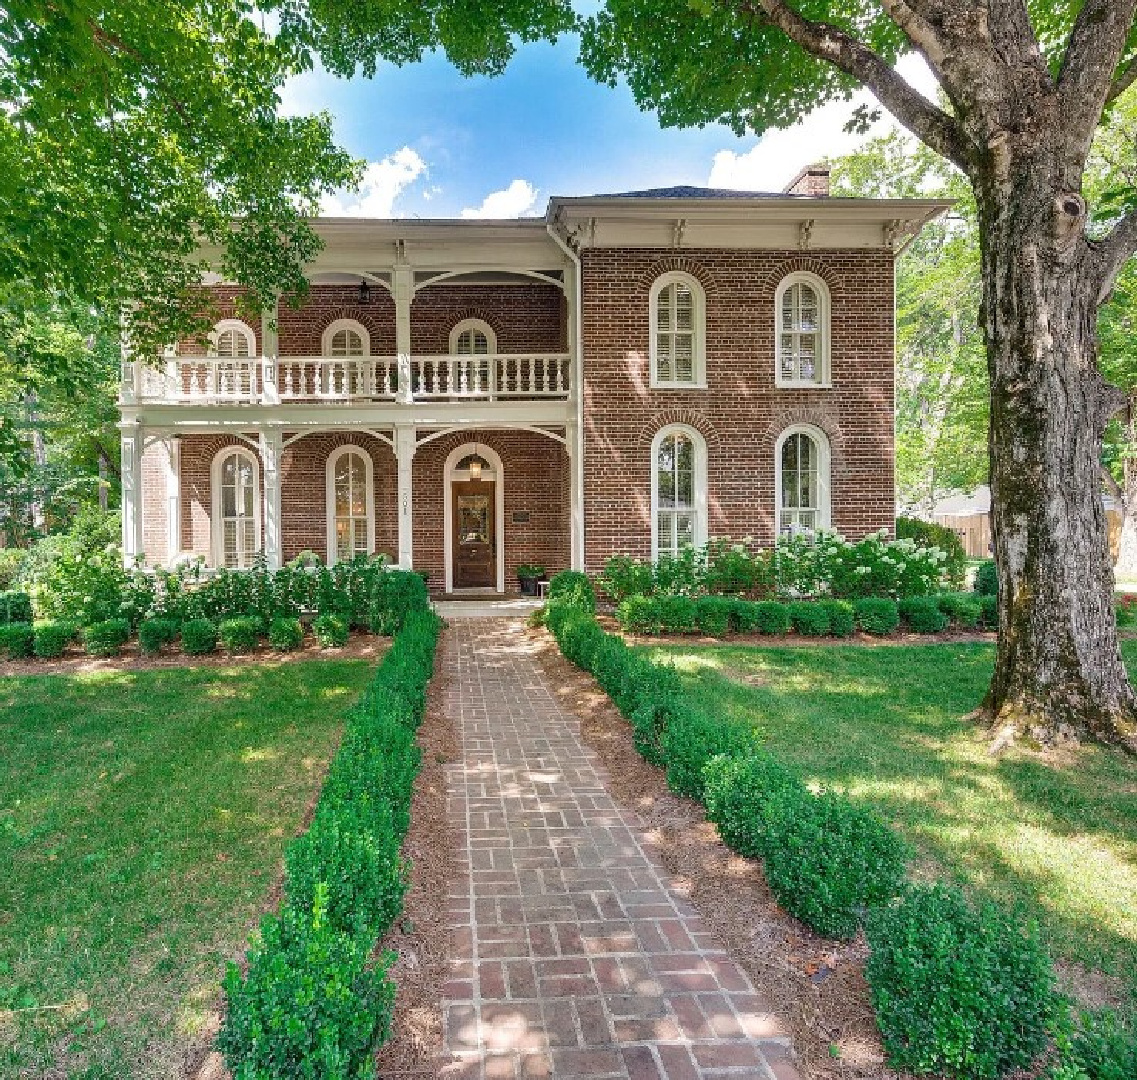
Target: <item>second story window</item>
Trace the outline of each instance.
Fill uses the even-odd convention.
[[[830,330],[828,289],[820,278],[812,274],[800,272],[787,276],[780,284],[776,293],[776,385],[789,387],[830,386],[829,363],[829,346]]]
[[[251,357],[255,352],[255,338],[251,328],[238,320],[224,320],[217,324],[211,336],[211,354],[220,358],[234,359]]]
[[[452,355],[467,356],[482,356],[497,353],[496,333],[485,321],[477,319],[464,319],[455,326],[450,333],[450,351]]]
[[[658,387],[700,387],[705,385],[705,295],[699,282],[688,274],[673,272],[658,278],[652,287],[650,299],[650,339],[651,385]]]
[[[322,340],[324,356],[333,358],[362,357],[369,354],[370,345],[368,331],[359,323],[353,320],[342,319],[334,322],[325,329]]]

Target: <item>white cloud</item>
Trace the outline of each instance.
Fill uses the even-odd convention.
[[[850,102],[834,102],[817,109],[802,122],[790,128],[768,131],[751,150],[740,153],[724,149],[714,155],[708,186],[744,190],[780,191],[806,166],[824,157],[837,157],[854,150],[868,138],[881,135],[896,124],[887,110],[883,110],[881,120],[865,135],[847,133],[843,129],[855,108],[863,103],[874,107],[877,101],[867,92],[860,92]],[[907,56],[899,62],[897,69],[907,82],[934,101],[937,83],[921,57]]]
[[[417,180],[427,174],[427,164],[415,150],[405,146],[379,161],[369,162],[365,169],[359,190],[355,192],[340,191],[321,199],[321,214],[325,216],[383,218],[396,217],[394,207],[399,196]]]
[[[479,207],[467,207],[461,210],[461,217],[466,219],[483,218],[505,219],[530,215],[535,212],[538,190],[524,179],[515,179],[505,188],[488,194]]]

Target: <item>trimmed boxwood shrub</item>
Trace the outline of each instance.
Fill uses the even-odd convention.
[[[77,629],[74,623],[63,621],[48,621],[34,627],[34,655],[42,659],[53,659],[62,656],[67,646],[76,637]]]
[[[829,624],[829,630],[832,635],[840,637],[848,637],[853,634],[855,626],[855,609],[851,602],[844,600],[828,600],[819,602],[828,610]]]
[[[158,654],[164,646],[174,643],[177,639],[180,628],[180,624],[175,619],[159,618],[144,619],[138,626],[138,635],[141,652],[146,655]]]
[[[692,633],[698,628],[696,602],[689,597],[681,595],[668,595],[659,597],[660,622],[663,632],[679,634]]]
[[[995,1080],[1012,1070],[1027,1067],[1046,1046],[1058,1006],[1051,964],[1033,925],[987,901],[975,907],[954,886],[913,886],[896,905],[873,911],[865,922],[870,952],[865,968],[889,1065],[896,1069],[920,1073],[935,1073],[961,1080]]]
[[[821,603],[813,601],[794,601],[786,605],[792,627],[798,633],[804,636],[824,636],[830,631],[830,619],[829,610]]]
[[[786,793],[796,794],[801,799],[809,796],[801,781],[786,768],[764,751],[759,750],[743,756],[719,755],[709,760],[703,770],[704,798],[708,819],[716,825],[723,842],[742,855],[752,858],[763,858],[769,845],[770,810],[779,806]]]
[[[31,622],[14,622],[0,624],[0,651],[10,659],[21,659],[33,656],[34,640],[34,631]]]
[[[658,634],[661,628],[659,602],[656,598],[642,595],[632,595],[621,600],[617,605],[615,615],[617,621],[623,630],[630,633],[649,634]]]
[[[982,624],[987,629],[998,629],[998,599],[995,594],[979,596]]]
[[[281,617],[273,619],[269,625],[268,634],[268,639],[271,646],[278,651],[292,651],[300,647],[303,640],[303,626],[298,618]]]
[[[549,582],[547,596],[549,601],[566,602],[571,605],[589,613],[596,613],[596,599],[594,587],[588,576],[582,572],[565,570],[553,575]]]
[[[887,903],[901,892],[909,850],[902,840],[870,810],[856,805],[836,793],[824,792],[815,796],[807,791],[803,794],[787,787],[774,792],[769,801],[769,835],[764,856],[765,877],[781,906],[817,932],[829,937],[848,939],[855,935],[868,909]]]
[[[718,638],[725,637],[731,627],[731,619],[735,605],[733,600],[716,596],[707,596],[699,599],[696,603],[696,618],[699,629],[707,635]]]
[[[314,620],[312,626],[316,639],[323,648],[341,647],[347,643],[349,636],[349,629],[346,623],[340,618],[334,615],[321,615]]]
[[[747,608],[748,617],[752,620],[753,628],[763,634],[772,635],[783,635],[788,632],[790,625],[790,615],[787,605],[781,602],[768,600],[764,601],[750,602]]]
[[[916,633],[938,633],[947,626],[948,618],[940,608],[936,597],[918,596],[904,598],[899,601],[898,607],[900,615],[909,628]]]
[[[83,634],[85,649],[90,656],[106,657],[118,655],[122,647],[129,639],[131,632],[130,622],[125,619],[110,619],[86,627]]]
[[[261,620],[255,616],[238,616],[220,621],[218,627],[218,637],[225,650],[231,653],[246,652],[256,649],[262,629]]]
[[[996,564],[993,559],[987,559],[979,564],[975,573],[973,588],[976,593],[982,595],[997,595],[998,587],[998,577]]]
[[[704,796],[703,771],[708,761],[720,754],[735,755],[749,753],[757,748],[757,732],[739,722],[731,722],[721,717],[711,717],[685,703],[680,703],[671,713],[660,740],[663,761],[668,785],[672,791],[701,802]]]
[[[15,623],[31,623],[33,619],[33,611],[30,597],[28,593],[18,590],[7,590],[0,593],[0,624]]]
[[[217,627],[211,620],[202,618],[189,620],[181,625],[181,640],[182,650],[189,655],[205,655],[215,651],[218,639]]]
[[[982,605],[979,597],[972,593],[944,593],[937,598],[941,610],[949,617],[954,624],[963,629],[973,629],[978,626],[982,618]]]
[[[333,604],[320,606],[319,615],[334,615],[359,628],[368,628],[374,633],[390,636],[398,633],[411,613],[429,610],[429,594],[425,577],[418,573],[402,570],[385,570],[375,576],[370,595],[358,597],[347,612]]]
[[[876,636],[886,636],[895,632],[899,625],[900,619],[897,603],[890,598],[864,598],[854,602],[855,617],[858,628],[864,632]]]

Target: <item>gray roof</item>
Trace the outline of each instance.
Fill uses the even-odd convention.
[[[671,187],[595,195],[594,198],[653,198],[662,199],[673,198],[728,199],[780,199],[790,197],[784,192],[747,191],[679,185]]]

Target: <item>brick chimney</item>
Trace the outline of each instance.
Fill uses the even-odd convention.
[[[805,167],[783,190],[785,194],[815,197],[827,197],[830,193],[829,186],[830,170],[828,164],[824,162],[818,162]]]

